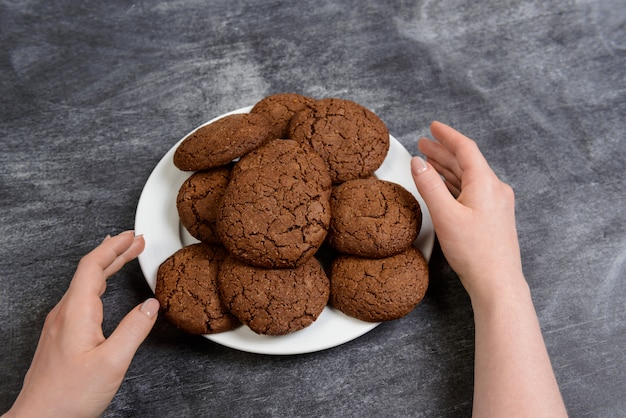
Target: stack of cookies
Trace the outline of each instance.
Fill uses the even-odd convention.
[[[373,112],[354,102],[338,98],[316,99],[289,93],[269,96],[260,101],[247,114],[231,114],[199,128],[186,137],[176,149],[173,163],[181,170],[194,172],[180,187],[176,202],[181,224],[200,242],[182,248],[162,263],[158,270],[155,293],[168,320],[188,333],[207,334],[228,331],[242,324],[259,334],[284,335],[301,329],[313,323],[329,303],[346,314],[365,321],[376,322],[399,318],[409,313],[422,299],[428,285],[427,263],[413,245],[421,226],[420,207],[414,196],[399,185],[375,178],[374,174],[386,157],[389,147],[389,135],[386,126]],[[333,255],[322,261],[321,253]]]

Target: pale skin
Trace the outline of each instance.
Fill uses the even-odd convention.
[[[104,411],[117,391],[137,349],[146,337],[155,323],[159,305],[157,299],[150,298],[127,314],[107,339],[102,333],[103,309],[101,297],[106,288],[106,280],[120,269],[123,265],[137,257],[145,246],[144,237],[136,237],[131,230],[115,236],[106,238],[98,247],[81,259],[67,291],[60,301],[47,316],[33,360],[24,380],[23,387],[11,410],[6,413],[5,417],[96,417]]]
[[[476,341],[473,415],[477,417],[563,417],[567,416],[543,339],[527,283],[523,275],[515,221],[513,190],[495,175],[474,142],[448,126],[434,121],[430,129],[436,141],[421,138],[417,145],[427,160],[416,157],[411,161],[411,169],[417,188],[427,204],[444,255],[459,277],[470,298],[474,313]],[[129,231],[106,239],[81,260],[66,294],[46,318],[37,349],[20,394],[6,417],[96,417],[104,411],[117,391],[137,349],[154,325],[159,307],[157,300],[152,297],[131,311],[107,339],[102,332],[103,310],[101,297],[106,288],[106,280],[142,252],[145,242]]]
[[[417,188],[427,205],[444,255],[459,277],[470,298],[474,313],[475,329],[475,365],[473,417],[563,417],[567,415],[543,339],[528,285],[523,274],[515,221],[514,194],[511,187],[499,180],[482,155],[475,142],[450,127],[438,122],[432,122],[431,133],[436,141],[423,138],[418,141],[418,148],[427,157],[426,162],[417,156],[412,159],[411,169]]]

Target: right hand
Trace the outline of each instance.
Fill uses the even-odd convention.
[[[512,188],[498,179],[479,150],[475,142],[450,127],[438,122],[432,122],[430,129],[436,141],[420,138],[418,148],[427,158],[426,162],[417,156],[412,159],[411,166],[413,177],[417,188],[427,205],[444,255],[461,280],[472,301],[492,296],[494,292],[524,280],[515,221],[514,196]]]
[[[412,160],[412,172],[417,188],[428,206],[442,250],[451,267],[456,271],[472,302],[476,334],[473,416],[567,416],[533,306],[529,288],[523,276],[515,220],[514,195],[511,188],[497,178],[474,142],[448,126],[435,122],[431,126],[431,131],[437,142],[421,139],[417,146],[427,157],[427,163],[417,157]]]

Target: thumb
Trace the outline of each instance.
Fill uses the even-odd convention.
[[[444,183],[439,174],[431,165],[420,157],[415,156],[411,160],[411,171],[413,179],[418,190],[427,205],[432,216],[435,218],[437,214],[445,214],[453,207],[456,201]],[[433,219],[434,223],[437,220]]]
[[[119,364],[124,364],[126,368],[129,366],[136,351],[140,345],[148,335],[156,321],[159,308],[159,302],[154,298],[150,298],[129,312],[122,320],[106,341],[102,344],[103,348],[107,351],[109,356]]]

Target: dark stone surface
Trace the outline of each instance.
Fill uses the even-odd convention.
[[[497,173],[515,189],[524,266],[559,383],[571,416],[618,417],[626,412],[626,301],[625,268],[626,4],[619,0],[541,1],[318,1],[314,2],[198,1],[0,1],[0,377],[0,412],[9,408],[20,388],[46,314],[63,295],[78,260],[106,235],[132,228],[137,200],[146,179],[163,154],[191,128],[222,113],[251,104],[271,93],[294,91],[316,97],[337,96],[353,100],[374,110],[411,153],[433,118],[447,122],[476,140]],[[423,303],[406,318],[385,324],[345,345],[312,354],[276,357],[238,352],[199,337],[185,336],[161,319],[139,352],[105,416],[470,416],[472,398],[473,326],[469,301],[457,279],[436,249],[431,264],[432,284]],[[111,280],[104,296],[106,333],[110,332],[127,311],[151,294],[135,261]]]

